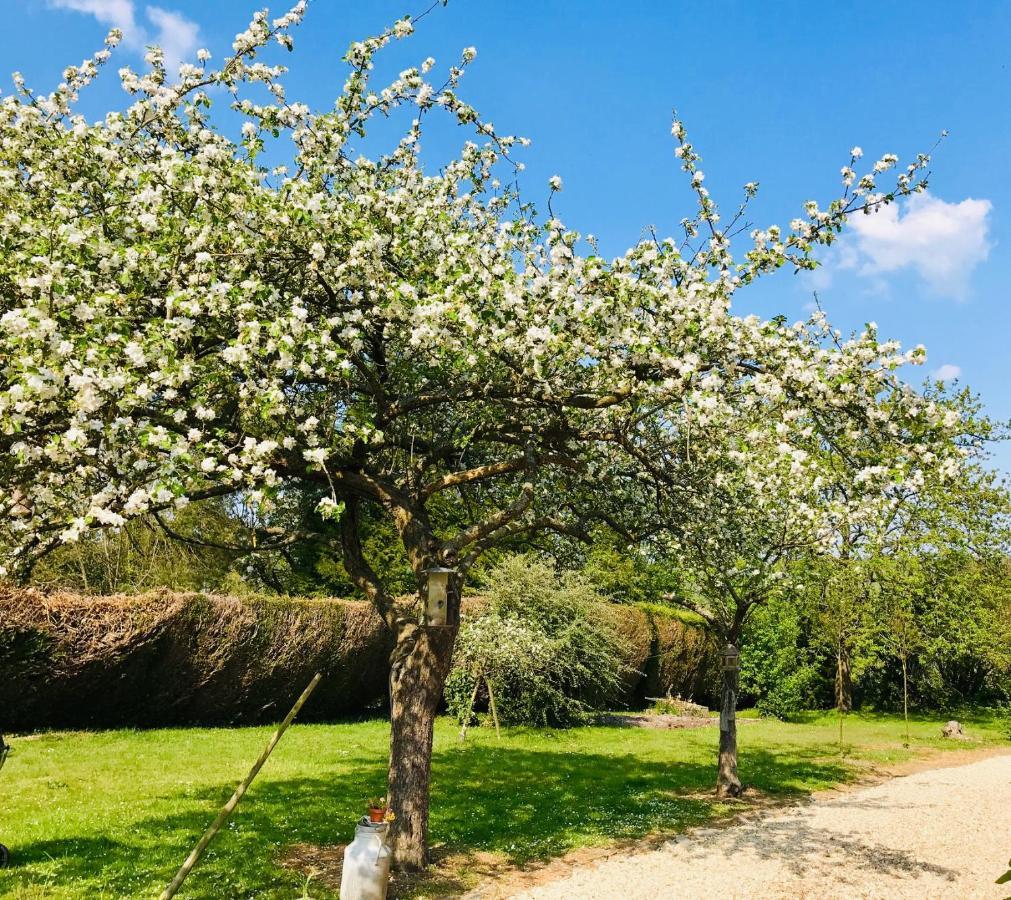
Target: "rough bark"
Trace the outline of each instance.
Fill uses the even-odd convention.
[[[722,673],[719,752],[717,786],[717,797],[739,797],[742,791],[742,786],[737,773],[737,743],[736,710],[739,670],[724,667]]]
[[[396,817],[391,826],[390,839],[394,866],[400,870],[417,871],[427,864],[427,842],[433,726],[451,661],[456,628],[424,628],[411,623],[400,628],[392,658],[390,675],[391,735],[388,781],[389,804]]]

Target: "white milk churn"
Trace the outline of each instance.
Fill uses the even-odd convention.
[[[346,847],[344,854],[340,893],[340,900],[386,900],[391,864],[391,853],[386,843],[387,823],[371,823],[364,817],[356,827],[354,840]]]

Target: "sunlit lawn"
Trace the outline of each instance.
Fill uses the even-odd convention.
[[[13,739],[15,750],[0,776],[0,840],[12,847],[13,866],[0,874],[0,896],[34,898],[155,897],[268,739],[269,727],[47,734]],[[473,729],[462,746],[451,721],[441,719],[437,726],[431,829],[432,841],[458,853],[486,850],[513,864],[549,858],[574,848],[692,827],[728,811],[708,797],[713,775],[717,728],[677,731],[634,729],[506,730],[500,742],[489,729]],[[238,810],[179,895],[188,898],[300,897],[306,876],[277,865],[287,845],[345,843],[368,795],[382,793],[389,726],[382,721],[322,726],[292,726]],[[763,719],[741,725],[741,778],[763,793],[784,796],[805,793],[849,780],[870,763],[896,762],[918,752],[967,746],[939,739],[943,717],[914,720],[911,751],[903,750],[901,718],[851,715],[846,724],[844,755],[837,746],[837,719],[831,715],[811,715],[798,725]],[[992,745],[1004,739],[997,722],[980,717],[967,721],[970,736]],[[316,898],[336,897],[334,890],[314,881],[306,894]],[[467,871],[459,871],[456,884],[467,884]]]

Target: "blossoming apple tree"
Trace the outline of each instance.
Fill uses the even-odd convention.
[[[835,411],[842,382],[829,362],[809,370],[810,343],[729,309],[735,289],[784,265],[809,266],[812,247],[831,241],[850,212],[872,209],[922,185],[922,156],[883,194],[874,181],[896,161],[887,156],[858,181],[851,164],[843,170],[845,193],[823,210],[812,202],[789,229],[759,229],[739,263],[729,252],[745,208],[723,226],[682,126],[675,122],[676,150],[699,196],[699,212],[684,222],[684,240],[646,240],[609,262],[553,216],[541,221],[509,185],[520,139],[500,134],[460,97],[459,82],[474,50],[440,76],[428,58],[380,89],[371,84],[374,55],[415,28],[409,17],[347,50],[348,77],[332,109],[317,113],[286,96],[283,66],[260,62],[274,43],[289,50],[304,2],[277,20],[259,12],[219,66],[205,50],[174,76],[153,47],[146,72],[119,71],[131,104],[92,123],[77,112],[78,95],[95,78],[117,41],[66,73],[52,93],[36,94],[20,80],[0,104],[0,533],[8,577],[26,577],[40,557],[96,528],[116,528],[138,516],[158,515],[170,530],[172,509],[207,498],[235,498],[262,511],[248,549],[266,553],[312,536],[337,543],[348,572],[392,630],[390,791],[395,859],[406,868],[425,864],[432,727],[456,632],[421,625],[416,602],[395,600],[363,550],[358,523],[365,507],[394,524],[421,592],[431,566],[450,567],[462,578],[481,553],[508,538],[545,530],[581,536],[583,522],[610,499],[590,489],[627,458],[626,437],[647,412],[680,428],[697,427],[703,413],[726,421],[740,391],[760,396],[777,382],[815,417]],[[425,123],[439,113],[468,130],[460,154],[433,175],[421,163]],[[271,524],[271,509],[295,491],[313,497],[314,519],[293,531]],[[403,114],[402,137],[384,153],[364,154],[371,119]],[[230,96],[233,117],[215,118],[211,101]],[[237,115],[242,127],[234,140],[224,130]],[[285,156],[282,166],[262,163],[270,154]]]
[[[697,614],[730,653],[723,670],[721,729],[717,790],[724,795],[739,795],[735,722],[737,678],[733,657],[740,652],[745,623],[754,608],[777,594],[798,597],[805,574],[797,567],[823,556],[833,559],[853,548],[841,536],[873,533],[894,523],[898,514],[929,486],[942,486],[964,470],[971,443],[965,441],[969,424],[952,405],[920,394],[899,380],[896,369],[923,361],[922,347],[903,353],[896,342],[880,342],[873,324],[844,343],[819,312],[807,323],[767,322],[768,352],[777,342],[790,348],[788,356],[768,355],[751,379],[739,380],[720,405],[694,393],[686,393],[682,407],[657,408],[624,434],[621,442],[633,468],[615,471],[616,477],[644,485],[633,525],[645,537],[650,553],[673,560],[684,583],[671,600]]]

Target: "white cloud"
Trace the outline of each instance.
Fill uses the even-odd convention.
[[[135,15],[133,0],[50,0],[50,6],[66,9],[92,15],[100,22],[109,27],[116,27],[123,31],[125,40],[132,38],[138,30]]]
[[[843,237],[824,259],[824,264],[812,273],[811,284],[815,289],[827,288],[839,271],[853,271],[868,280],[871,291],[887,293],[885,275],[902,270],[914,271],[935,294],[956,299],[965,299],[973,270],[988,258],[991,248],[989,215],[993,206],[989,200],[968,198],[959,202],[948,203],[927,193],[911,196],[905,203],[890,205],[868,215],[859,213],[851,217]]]
[[[154,43],[158,44],[164,51],[166,66],[170,73],[177,72],[180,64],[192,56],[197,48],[199,40],[199,29],[196,23],[176,12],[149,5],[146,9],[147,17],[158,30]]]
[[[936,379],[942,381],[949,381],[958,378],[961,374],[961,369],[958,365],[950,364],[943,364],[931,374]]]
[[[164,50],[166,66],[170,74],[175,74],[181,62],[190,58],[197,48],[199,40],[199,25],[177,12],[154,6],[146,6],[145,15],[153,29],[153,33],[139,23],[134,0],[49,0],[50,6],[91,15],[105,26],[119,28],[123,33],[124,45],[138,51],[150,44],[157,44]]]
[[[873,273],[888,272],[911,267],[940,294],[962,298],[967,291],[969,276],[975,267],[987,259],[991,248],[988,217],[993,205],[987,200],[966,199],[958,203],[948,203],[925,193],[913,196],[905,205],[905,214],[901,216],[899,207],[893,204],[874,214],[854,216],[852,225],[857,238],[858,251],[864,256],[863,268]]]

